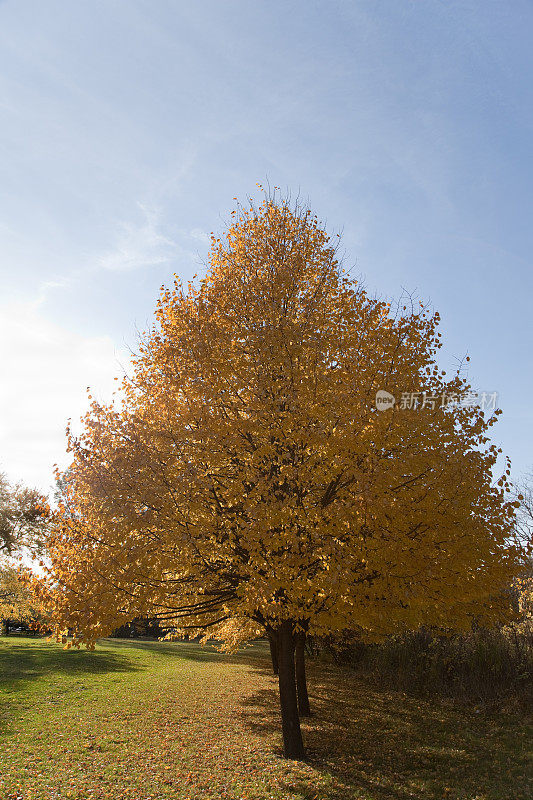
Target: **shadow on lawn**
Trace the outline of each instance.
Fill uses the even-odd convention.
[[[11,689],[18,688],[20,682],[28,681],[50,673],[58,673],[66,675],[94,674],[118,671],[132,671],[136,669],[127,657],[107,651],[71,650],[66,658],[64,650],[44,640],[29,643],[13,641],[9,639],[9,648],[3,648],[0,644],[0,689]]]
[[[528,745],[526,727],[520,718],[495,714],[478,709],[453,706],[438,700],[422,700],[372,688],[354,674],[323,665],[312,664],[310,670],[310,689],[313,717],[302,725],[310,767],[334,777],[330,787],[321,789],[319,796],[301,781],[286,783],[285,788],[304,797],[337,800],[365,797],[369,800],[434,800],[481,797],[493,800],[527,800],[533,796],[533,778],[528,753],[531,746],[531,728]],[[263,690],[248,698],[242,714],[248,725],[257,732],[280,732],[278,691],[274,688]]]
[[[242,649],[236,653],[228,654],[217,650],[215,644],[207,644],[203,646],[194,641],[180,641],[169,642],[153,640],[123,639],[106,639],[101,641],[102,644],[109,645],[118,650],[139,649],[148,651],[152,654],[170,655],[184,659],[201,662],[212,662],[238,664],[248,664],[256,668],[261,668],[265,666],[269,651],[268,642],[260,640],[250,646]]]

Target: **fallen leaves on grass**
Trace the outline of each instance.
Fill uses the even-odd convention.
[[[192,644],[139,644],[109,640],[102,643],[90,657],[71,662],[76,652],[64,652],[50,664],[50,644],[37,640],[3,640],[0,654],[6,691],[2,699],[0,797],[12,800],[217,800],[439,800],[528,800],[533,794],[527,744],[532,731],[521,718],[426,702],[369,687],[352,673],[320,664],[310,664],[310,684],[314,715],[303,725],[309,756],[307,764],[281,759],[277,687],[269,668],[266,650],[260,645],[235,656],[220,655]]]

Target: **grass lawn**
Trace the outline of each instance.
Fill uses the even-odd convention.
[[[0,637],[0,800],[48,800],[62,798],[130,800],[275,798],[279,800],[404,800],[409,797],[424,800],[529,800],[533,797],[532,726],[523,716],[418,699],[398,693],[377,691],[352,672],[312,663],[309,670],[310,696],[315,715],[303,726],[310,761],[300,764],[280,758],[281,741],[276,683],[270,672],[266,648],[260,643],[231,657],[188,643],[150,643],[104,639],[94,652],[67,651],[44,640]]]

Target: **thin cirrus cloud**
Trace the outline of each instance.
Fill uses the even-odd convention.
[[[154,210],[142,204],[138,204],[143,215],[143,219],[140,225],[129,222],[121,223],[115,246],[97,258],[94,267],[114,271],[124,271],[142,269],[154,265],[168,263],[183,251],[176,242],[161,232],[159,214]]]

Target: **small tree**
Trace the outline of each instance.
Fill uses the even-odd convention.
[[[457,374],[448,381],[435,362],[439,343],[438,314],[405,306],[393,312],[388,304],[371,297],[341,269],[332,241],[311,212],[268,197],[259,208],[239,212],[222,240],[213,237],[208,275],[197,285],[162,291],[153,328],[144,336],[132,375],[123,381],[120,406],[92,404],[81,438],[69,438],[73,459],[66,481],[61,517],[49,541],[50,573],[40,589],[54,608],[58,633],[69,627],[76,632],[74,642],[91,644],[123,621],[140,615],[157,616],[171,628],[223,634],[229,620],[243,620],[268,632],[276,644],[285,756],[303,758],[295,675],[295,647],[306,634],[325,635],[348,628],[371,638],[424,623],[466,628],[474,617],[496,620],[509,610],[504,588],[517,567],[518,551],[508,544],[516,507],[506,499],[507,472],[495,486],[490,475],[498,454],[486,435],[496,418],[465,402],[471,387]],[[378,390],[389,392],[399,400],[384,411],[375,406]]]
[[[10,620],[27,623],[34,622],[42,618],[38,601],[16,565],[24,559],[28,563],[33,559],[42,557],[47,526],[49,519],[49,510],[46,498],[36,490],[25,487],[21,484],[11,485],[4,474],[0,474],[0,619],[3,631],[8,634]]]
[[[30,588],[22,581],[19,572],[14,566],[5,563],[0,565],[0,614],[1,632],[5,635],[9,635],[10,622],[20,622],[37,625],[45,621],[45,615],[39,602]]]
[[[45,497],[36,490],[25,487],[20,484],[11,485],[4,474],[0,474],[0,557],[24,554],[35,556],[41,552],[46,532],[46,526],[48,518],[48,505]]]

